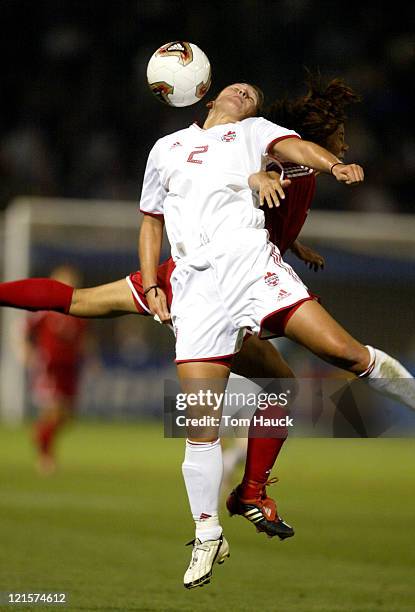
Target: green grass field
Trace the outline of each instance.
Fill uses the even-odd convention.
[[[181,584],[191,551],[183,545],[194,536],[180,471],[183,440],[165,440],[158,425],[74,424],[62,438],[59,448],[61,468],[58,474],[43,479],[35,474],[28,428],[16,430],[0,429],[0,593],[9,592],[67,592],[69,611],[149,611],[171,612],[210,611],[347,612],[409,612],[415,610],[415,445],[413,440],[348,440],[290,439],[281,455],[277,473],[281,480],[272,490],[283,516],[296,527],[296,537],[284,542],[259,535],[245,519],[223,515],[224,530],[231,546],[231,559],[215,570],[211,585],[187,592]],[[59,606],[2,605],[1,610],[53,610]]]

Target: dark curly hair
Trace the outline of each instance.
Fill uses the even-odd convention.
[[[313,74],[308,69],[305,83],[308,89],[304,96],[293,99],[286,97],[275,101],[270,105],[265,114],[268,119],[277,124],[296,131],[306,140],[310,140],[320,145],[324,145],[328,137],[335,132],[339,125],[347,120],[346,110],[350,105],[360,101],[361,97],[340,78],[332,79],[325,85],[320,73]]]

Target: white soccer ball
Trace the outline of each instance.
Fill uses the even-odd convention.
[[[211,80],[211,69],[209,60],[203,51],[193,43],[181,41],[174,41],[166,44],[157,49],[150,59],[147,68],[147,81],[152,92],[161,102],[177,107],[184,107],[194,104],[203,98],[210,86]]]

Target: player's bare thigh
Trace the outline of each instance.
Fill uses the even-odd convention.
[[[232,365],[232,372],[249,379],[257,378],[291,378],[295,377],[294,373],[278,351],[268,340],[260,340],[257,336],[251,335],[244,343],[239,353],[233,358]]]
[[[135,305],[130,288],[126,280],[122,279],[114,282],[90,288],[74,289],[69,314],[80,317],[89,317],[93,318],[100,317],[109,317],[120,316],[126,314],[139,314]]]
[[[230,372],[229,368],[223,365],[208,361],[188,362],[177,364],[177,371],[180,382],[182,392],[186,394],[197,394],[202,401],[195,406],[189,404],[185,416],[198,419],[203,416],[213,417],[220,420],[222,412],[222,406],[215,408],[210,402],[208,393],[215,394],[217,398],[225,391]],[[188,439],[192,441],[205,442],[215,441],[218,437],[219,427],[213,424],[203,428],[189,426],[187,430]]]
[[[323,359],[336,366],[358,374],[366,370],[369,364],[370,356],[367,348],[355,339],[316,301],[310,300],[303,303],[295,312],[289,320],[285,328],[285,336],[304,346]]]

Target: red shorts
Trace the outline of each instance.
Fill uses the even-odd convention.
[[[127,281],[130,287],[137,310],[139,314],[147,315],[151,315],[146,298],[144,295],[141,272],[137,271],[127,276]],[[175,266],[174,259],[170,258],[158,266],[157,279],[157,284],[165,293],[167,297],[167,302],[169,310],[172,302],[172,290],[170,282],[170,278]]]

